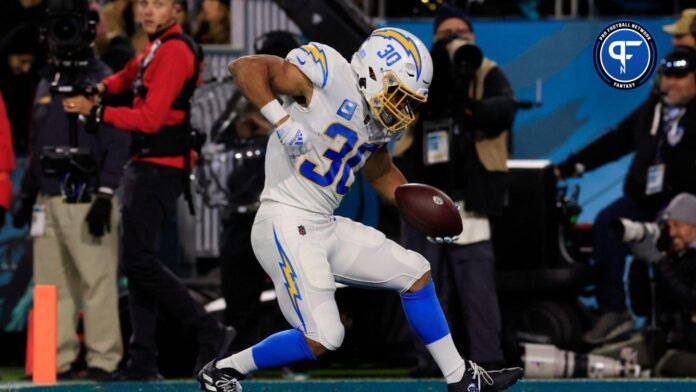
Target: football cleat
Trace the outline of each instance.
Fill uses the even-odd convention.
[[[468,361],[468,365],[464,375],[460,381],[452,384],[448,384],[447,392],[478,392],[501,391],[506,389],[511,386],[523,377],[523,369],[518,367],[489,371],[485,370],[472,361]]]
[[[242,392],[242,387],[239,381],[240,380],[244,379],[244,375],[231,368],[217,368],[215,365],[216,361],[214,360],[206,364],[200,371],[197,377],[202,391],[219,392]]]

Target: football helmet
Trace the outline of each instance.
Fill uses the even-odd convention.
[[[369,106],[373,118],[388,132],[398,132],[415,121],[415,110],[418,105],[426,101],[433,71],[433,64],[428,49],[417,37],[405,30],[396,28],[382,28],[373,31],[351,59],[351,66],[358,78],[358,87]]]

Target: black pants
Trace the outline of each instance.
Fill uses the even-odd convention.
[[[174,212],[177,199],[183,192],[182,170],[143,162],[130,162],[125,169],[121,184],[123,195],[121,214],[121,230],[120,241],[121,265],[127,277],[130,302],[130,313],[133,332],[129,347],[130,361],[128,367],[150,373],[158,372],[156,359],[157,355],[156,323],[158,308],[162,309],[186,326],[197,327],[199,331],[212,328],[216,322],[206,314],[201,304],[196,303],[181,280],[162,264],[156,256],[164,223],[168,216]]]
[[[495,283],[495,264],[491,241],[485,241],[464,246],[452,245],[440,245],[429,243],[425,235],[401,220],[401,242],[404,247],[422,254],[430,263],[432,276],[441,304],[450,324],[457,319],[463,323],[463,339],[467,347],[459,352],[466,358],[484,364],[496,364],[504,361],[501,344],[501,321]],[[424,346],[419,340],[416,344],[416,352],[421,365],[433,361]],[[457,331],[453,329],[453,337],[457,340]],[[457,301],[459,306],[454,306]]]
[[[255,336],[252,335],[257,326],[259,319],[260,295],[264,287],[266,275],[255,256],[251,244],[250,236],[255,214],[234,214],[223,222],[223,231],[220,251],[222,292],[226,302],[225,320],[226,324],[235,327],[237,334],[235,345],[245,347],[255,342]]]

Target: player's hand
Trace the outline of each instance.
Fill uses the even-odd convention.
[[[296,158],[308,152],[311,147],[309,136],[309,132],[304,129],[305,127],[301,124],[292,120],[289,116],[288,119],[276,127],[276,133],[278,137],[288,153],[292,158]]]
[[[459,238],[458,234],[457,236],[451,236],[437,237],[427,236],[428,241],[429,241],[434,244],[451,244],[455,242],[459,239]]]

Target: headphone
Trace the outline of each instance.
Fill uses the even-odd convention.
[[[689,30],[691,35],[696,38],[696,14],[692,19],[691,24],[690,22]]]

